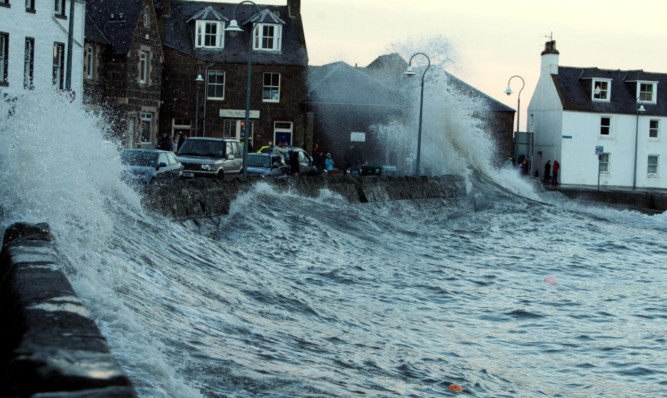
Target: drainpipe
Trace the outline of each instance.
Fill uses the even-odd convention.
[[[207,91],[208,71],[209,67],[210,67],[216,64],[214,63],[213,63],[206,66],[205,71],[204,92],[204,103],[203,118],[203,122],[202,137],[206,137],[206,122],[207,100]]]

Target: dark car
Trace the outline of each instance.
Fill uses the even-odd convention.
[[[178,159],[183,165],[185,169],[183,173],[184,177],[214,177],[222,179],[226,177],[237,176],[242,172],[243,165],[242,148],[239,140],[197,137],[191,137],[186,139],[182,146],[178,149]]]
[[[319,175],[321,172],[316,165],[314,165],[312,157],[303,149],[294,147],[283,147],[273,146],[271,147],[263,148],[261,153],[281,154],[285,159],[286,163],[290,169],[290,174],[292,168],[298,164],[298,174],[303,175]],[[297,161],[293,164],[293,157],[296,156]]]
[[[247,158],[247,175],[253,177],[279,177],[288,176],[290,169],[286,164],[282,155],[275,153],[248,153]]]
[[[128,182],[142,184],[150,184],[164,182],[171,182],[181,177],[183,170],[183,166],[172,152],[152,149],[123,149],[120,153],[121,162],[126,166],[122,178]]]

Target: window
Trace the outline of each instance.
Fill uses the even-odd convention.
[[[86,78],[90,80],[94,78],[95,63],[94,52],[94,44],[88,44],[86,48],[86,58],[84,66],[85,70],[85,74]]]
[[[150,112],[143,111],[141,115],[141,139],[142,143],[152,143],[152,128],[153,114]]]
[[[3,6],[10,7],[10,5],[9,0],[0,0],[0,6]]]
[[[280,73],[263,73],[263,89],[262,100],[265,102],[279,102],[280,98]]]
[[[150,27],[149,26],[149,10],[147,6],[144,10],[143,21],[143,26],[146,28]]]
[[[207,82],[207,86],[206,90],[208,99],[222,100],[224,99],[224,95],[225,75],[224,71],[212,70],[208,72]]]
[[[658,164],[659,156],[657,155],[649,155],[647,161],[648,159],[647,168],[647,173],[652,176],[657,176],[658,172]]]
[[[638,102],[647,103],[656,103],[656,83],[646,83],[638,82]]]
[[[243,140],[243,129],[245,125],[245,120],[237,119],[224,119],[223,126],[223,138],[227,138],[238,139]],[[250,120],[249,137],[249,142],[252,143],[254,130],[254,121]]]
[[[611,122],[611,118],[607,117],[603,117],[601,118],[600,129],[600,134],[603,135],[609,135],[610,133]]]
[[[602,101],[610,101],[610,82],[607,80],[593,80],[593,100]]]
[[[35,12],[35,0],[26,0],[26,11],[29,12]]]
[[[284,142],[288,145],[292,145],[293,122],[276,121],[278,122],[274,122],[274,141],[276,145],[280,145],[280,143]]]
[[[56,16],[65,17],[65,10],[66,0],[55,0],[55,14]]]
[[[34,89],[34,44],[35,38],[26,38],[25,44],[24,67],[24,88],[30,90]]]
[[[650,120],[649,134],[649,138],[658,138],[659,134],[659,120]]]
[[[195,48],[224,48],[224,25],[222,22],[208,21],[196,21],[196,39]]]
[[[8,63],[9,37],[9,33],[0,32],[0,86],[8,86]]]
[[[610,154],[608,153],[604,153],[600,155],[599,156],[599,171],[602,173],[607,173],[609,172],[610,158]]]
[[[53,75],[52,82],[54,86],[61,90],[64,89],[64,81],[65,59],[64,55],[65,49],[64,43],[59,43],[55,42],[53,49]]]
[[[147,84],[148,80],[148,61],[149,57],[148,52],[144,51],[140,51],[139,73],[139,83],[143,84]]]
[[[257,28],[253,30],[254,34],[253,49],[256,50],[281,51],[281,40],[282,26],[273,24],[258,24]]]

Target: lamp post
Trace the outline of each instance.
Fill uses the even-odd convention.
[[[243,129],[244,140],[243,151],[243,173],[244,177],[247,177],[247,168],[248,140],[249,117],[250,107],[251,72],[252,70],[252,49],[254,29],[258,26],[255,24],[251,32],[251,36],[249,42],[247,70],[246,104],[245,113],[245,123]],[[238,6],[245,3],[249,3],[255,6],[258,12],[262,12],[257,4],[249,0],[245,0],[238,3],[234,8],[233,13],[233,17],[225,31],[231,32],[229,34],[235,35],[243,31],[239,26],[235,17]]]
[[[636,188],[637,165],[638,159],[638,129],[639,113],[643,113],[647,111],[646,110],[643,105],[638,104],[640,98],[637,96],[636,103],[636,120],[635,143],[634,163],[633,180],[633,190],[637,189]]]
[[[428,64],[426,68],[422,74],[421,82],[420,105],[419,113],[418,136],[418,142],[416,160],[416,175],[419,175],[420,167],[421,144],[422,128],[423,103],[424,89],[424,78],[426,73],[430,67],[430,58],[424,53],[419,52],[412,55],[409,61],[408,69],[403,74],[408,77],[412,77],[416,75],[411,65],[412,61],[415,56],[421,55],[427,58]]]
[[[200,86],[204,81],[204,80],[200,72],[195,80],[196,86],[196,104],[195,125],[195,137],[199,136],[198,135],[199,113],[199,94]]]
[[[522,77],[518,75],[513,75],[515,76],[510,77],[508,81],[508,85],[506,90],[505,91],[505,92],[508,96],[512,94],[513,92],[510,86],[510,83],[513,78],[519,78],[522,82],[522,86],[518,94],[517,116],[517,123],[516,132],[520,132],[520,96],[521,92],[525,86],[525,82],[523,78]]]

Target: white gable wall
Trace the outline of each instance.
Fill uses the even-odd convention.
[[[562,107],[560,99],[555,87],[551,73],[552,68],[543,66],[539,80],[528,107],[529,131],[534,133],[534,141],[533,158],[535,163],[532,168],[533,170],[537,169],[542,174],[547,159],[552,161],[555,159],[560,161],[561,157],[561,132],[563,129]]]

